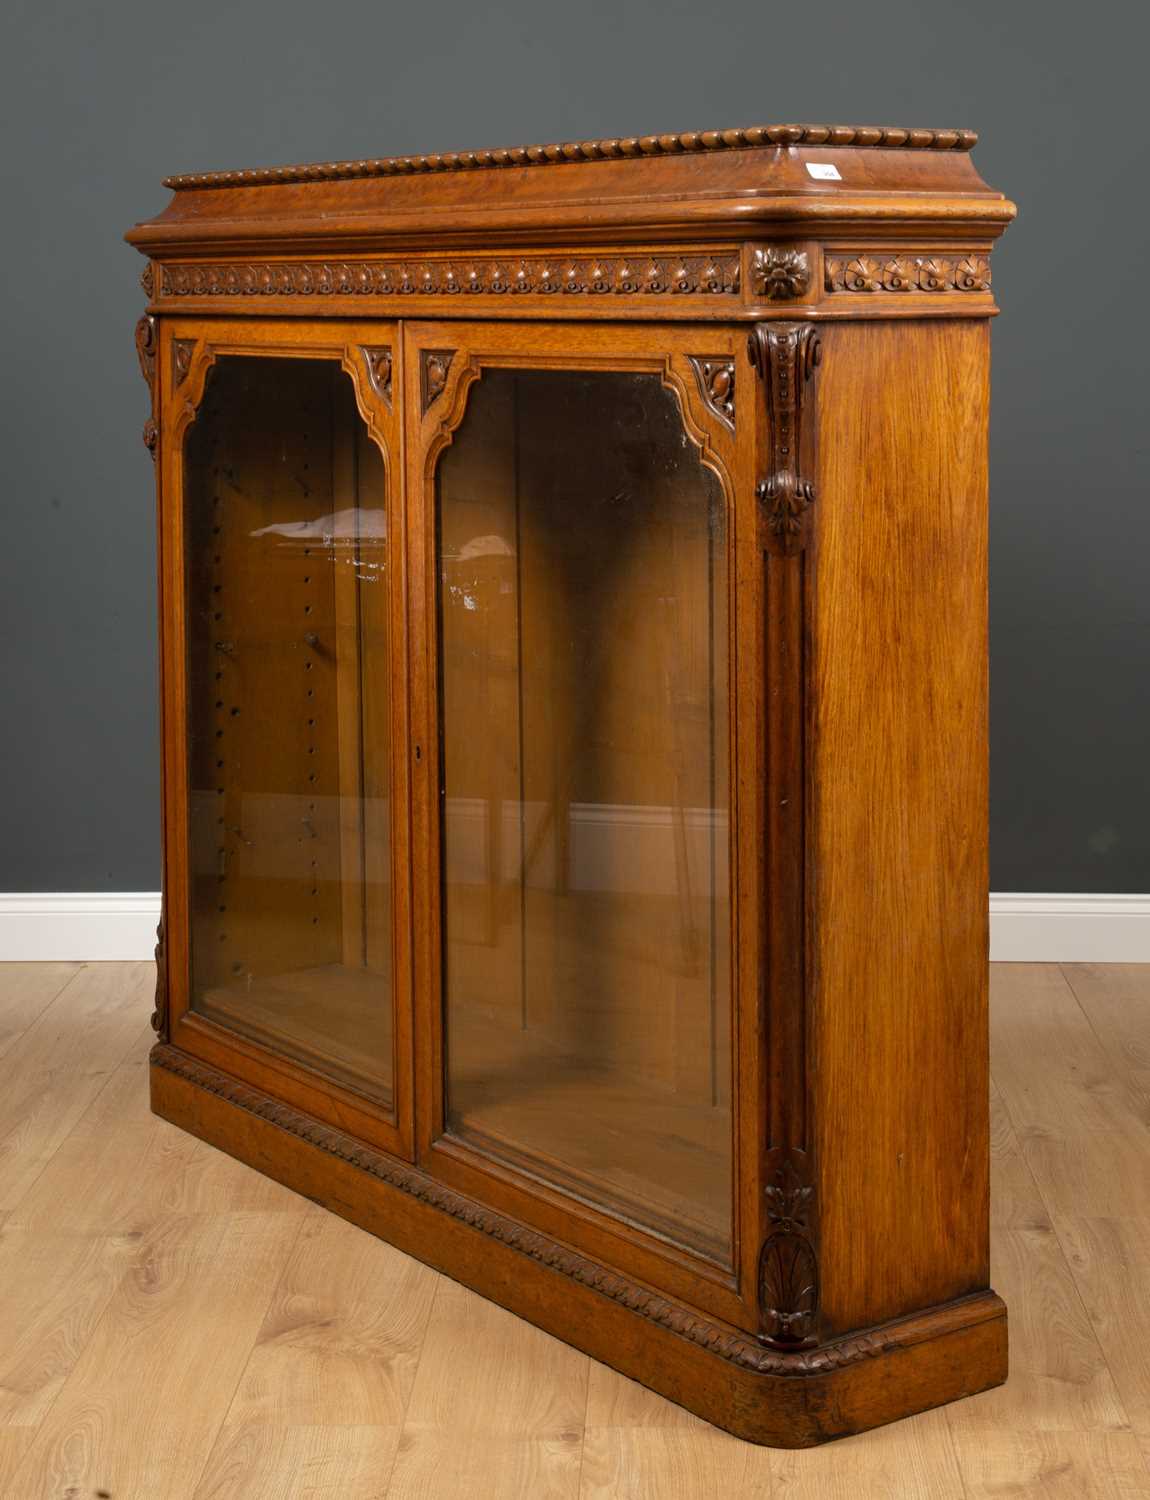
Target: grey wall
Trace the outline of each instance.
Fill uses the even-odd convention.
[[[792,120],[971,126],[983,135],[976,157],[984,176],[1019,201],[1022,215],[997,252],[992,472],[993,887],[1000,889],[1150,892],[1148,640],[1150,527],[1145,362],[1150,349],[1145,106],[1146,8],[1121,0],[1090,5],[976,0],[954,5],[846,0],[726,0],[722,6],[654,0],[558,7],[513,0],[394,7],[367,0],[200,0],[200,4],[22,0],[9,7],[0,101],[4,148],[3,536],[0,552],[0,681],[3,691],[1,889],[14,890],[155,889],[158,883],[152,469],[138,436],[147,405],[132,346],[141,261],[119,238],[126,226],[162,207],[166,172]]]

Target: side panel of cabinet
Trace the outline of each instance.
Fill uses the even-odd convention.
[[[756,681],[761,680],[760,577],[752,479],[758,404],[739,329],[430,323],[404,325],[413,680],[412,760],[419,1155],[423,1167],[460,1190],[731,1321],[752,1326],[762,1210],[758,1191],[764,1074],[758,1016],[760,760]],[[687,1135],[707,1112],[689,1104],[706,1096],[725,1112],[727,1207],[715,1250],[684,1189],[679,1221],[669,1183],[647,1177],[640,1139],[665,1140],[669,1165],[708,1145]],[[584,1141],[607,1121],[618,1133],[606,1176]],[[710,963],[728,997],[709,1021],[698,999]],[[589,1077],[609,1054],[611,1082],[592,1097]],[[699,753],[702,720],[723,730],[706,756]],[[660,432],[663,458],[655,466],[641,445]],[[713,491],[711,523],[697,497]]]
[[[410,1156],[412,1146],[411,987],[406,560],[401,481],[401,377],[392,367],[399,332],[394,324],[310,324],[179,319],[162,321],[157,353],[160,413],[162,638],[167,1025],[174,1045],[378,1146]]]
[[[813,751],[810,786],[814,923],[812,1084],[820,1170],[822,1316],[824,1337],[947,1301],[988,1286],[987,764],[986,463],[989,333],[985,321],[824,326],[818,404],[820,458],[814,514],[817,576],[812,622]]]

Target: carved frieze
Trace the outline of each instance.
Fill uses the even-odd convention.
[[[851,256],[827,256],[825,263],[825,288],[828,293],[983,293],[991,290],[990,258],[976,254],[917,254],[910,252],[869,252]]]
[[[800,550],[805,540],[806,514],[814,499],[814,485],[800,473],[804,389],[819,361],[821,346],[815,325],[777,322],[756,324],[748,340],[749,358],[766,389],[770,434],[769,470],[755,489],[761,506],[765,549],[785,555]]]
[[[735,361],[727,356],[691,356],[690,360],[702,398],[707,408],[720,418],[729,429],[735,431]]]
[[[402,261],[285,261],[254,263],[173,264],[159,267],[159,294],[166,298],[254,296],[311,298],[329,296],[404,297],[422,295],[504,297],[531,296],[697,296],[736,295],[739,289],[739,258],[734,251],[685,255],[672,250],[638,251],[634,254],[598,257],[512,256],[504,260],[468,258]]]

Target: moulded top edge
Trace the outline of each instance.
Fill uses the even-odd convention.
[[[241,187],[450,172],[507,167],[539,166],[704,153],[769,146],[817,146],[969,152],[977,142],[977,134],[970,130],[838,125],[788,124],[538,145],[424,155],[351,160],[264,168],[174,175],[164,179],[164,186],[176,190]]]

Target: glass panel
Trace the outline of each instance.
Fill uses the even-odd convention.
[[[466,416],[438,469],[447,1128],[484,1151],[665,1237],[719,1259],[729,1255],[731,1230],[730,983],[728,864],[728,629],[726,519],[722,487],[685,434],[676,399],[652,373],[487,370],[471,392]]]
[[[389,1102],[393,1083],[386,504],[384,460],[358,415],[351,379],[329,360],[233,357],[216,363],[185,447],[192,966],[192,1008],[360,1090]]]

